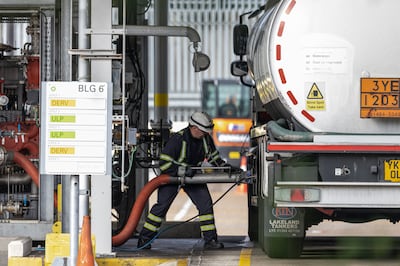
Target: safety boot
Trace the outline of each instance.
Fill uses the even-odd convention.
[[[150,240],[148,239],[139,238],[137,244],[137,248],[140,249],[151,249],[151,247]]]
[[[204,249],[210,249],[208,250],[217,249],[222,249],[224,248],[224,244],[215,239],[212,239],[212,240],[205,242],[204,247]]]

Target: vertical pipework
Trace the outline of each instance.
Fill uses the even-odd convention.
[[[92,232],[96,237],[96,252],[100,254],[111,254],[111,244],[112,228],[110,215],[112,199],[111,190],[111,162],[110,157],[106,158],[107,164],[106,171],[106,175],[102,176],[94,176],[91,180],[91,200],[96,203],[91,205]],[[92,28],[97,29],[110,29],[112,24],[111,16],[112,0],[104,0],[102,1],[92,1],[90,8],[90,23]],[[106,82],[112,82],[112,59],[107,59],[92,60],[90,64],[91,82],[99,81]],[[108,34],[102,35],[98,35],[92,34],[90,38],[90,49],[108,50],[112,49],[112,35]],[[111,129],[109,128],[106,135],[106,149],[111,152]],[[107,118],[107,123],[111,123],[112,106],[108,103],[107,107],[108,113]],[[113,96],[109,93],[107,99]]]
[[[61,50],[61,80],[64,81],[71,81],[71,55],[69,55],[68,50],[72,48],[71,42],[72,22],[72,0],[62,0],[61,3],[61,42],[60,40]]]
[[[79,199],[79,180],[77,175],[72,175],[70,178],[70,197],[71,199],[70,210],[69,210],[71,214],[70,217],[70,256],[72,261],[75,262],[77,258],[78,250],[78,236],[79,228],[78,219],[75,218],[78,217],[79,213],[78,205]],[[74,265],[76,264],[71,264]]]
[[[89,49],[89,37],[84,30],[89,27],[89,0],[79,0],[79,17],[78,26],[79,30],[78,37],[78,45],[79,49]],[[90,215],[89,212],[90,180],[90,175],[79,175],[79,225],[83,224],[83,217]],[[79,56],[78,67],[78,81],[86,82],[89,81],[89,61]]]
[[[72,33],[72,0],[62,0],[61,3],[61,38],[60,42],[61,48],[60,54],[61,66],[61,71],[60,75],[62,81],[72,81],[71,60],[71,55],[69,55],[68,50],[72,48],[72,43],[71,39]],[[69,176],[63,175],[61,176],[62,190],[62,233],[69,233],[70,231],[70,191],[70,180]]]
[[[125,88],[126,80],[126,74],[125,76],[126,70],[126,34],[123,34],[122,39],[122,55],[123,53],[122,60],[122,115],[123,119],[122,126],[122,134],[121,138],[122,147],[122,151],[121,151],[123,155],[122,157],[121,168],[122,169],[121,174],[121,192],[124,192],[128,189],[125,185],[125,142],[126,138],[125,133],[126,129],[125,126],[125,122],[124,118],[126,114],[125,112],[126,108],[125,104],[126,100],[125,98],[126,96],[126,86]],[[126,24],[126,1],[124,0],[123,3],[123,12],[122,25],[125,30]]]
[[[89,47],[89,36],[85,33],[85,29],[89,28],[89,4],[88,0],[80,0],[79,3],[79,12],[78,29],[79,27],[78,34],[78,48],[81,49],[88,49]],[[78,66],[78,81],[82,81],[84,82],[89,81],[89,64],[88,60],[84,59],[81,57],[79,57]]]
[[[154,90],[154,122],[161,128],[169,128],[168,121],[169,121],[168,116],[168,38],[164,36],[155,37],[155,57],[154,71],[155,75]],[[167,26],[168,22],[168,16],[167,18],[169,1],[154,1],[155,7],[155,24],[159,26]],[[166,123],[167,126],[162,125],[162,123]]]

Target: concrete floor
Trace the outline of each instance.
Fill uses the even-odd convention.
[[[118,256],[140,258],[153,257],[170,258],[172,257],[190,259],[192,265],[239,265],[238,262],[241,258],[243,250],[251,250],[252,254],[252,261],[251,265],[265,265],[266,256],[260,248],[246,238],[247,234],[247,197],[244,187],[239,188],[235,187],[223,198],[214,206],[217,230],[221,240],[225,243],[226,247],[223,251],[202,251],[202,241],[200,238],[184,239],[173,239],[161,237],[154,242],[152,250],[139,251],[135,250],[137,239],[132,239],[119,248],[115,249]],[[326,221],[316,226],[312,226],[307,232],[307,236],[400,236],[399,224],[392,224],[387,221],[381,220],[363,224],[351,224],[340,222],[336,222]],[[170,210],[167,216],[167,220],[176,222],[183,221],[197,215],[197,211],[185,193],[181,191],[172,205]],[[215,202],[224,192],[228,190],[231,184],[209,184],[209,188],[213,199]],[[0,266],[7,265],[7,251],[1,249],[0,254]],[[157,193],[153,193],[150,202],[150,206],[154,203]],[[147,261],[146,266],[151,266]]]
[[[0,265],[3,266],[7,265],[8,263],[8,254],[7,256],[8,252],[6,251],[2,251],[4,250],[0,251]]]
[[[218,235],[229,236],[247,235],[248,218],[247,213],[247,195],[243,187],[235,187],[228,192],[225,196],[214,205],[214,214]],[[166,220],[175,222],[184,221],[193,217],[198,214],[197,210],[183,190],[181,190],[172,205],[167,215]],[[209,184],[208,186],[214,202],[232,186],[232,184]],[[155,201],[157,193],[153,193],[149,201],[150,208]]]

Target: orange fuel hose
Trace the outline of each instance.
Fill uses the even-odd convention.
[[[119,246],[125,243],[131,237],[133,233],[136,228],[142,213],[146,202],[155,189],[162,185],[167,184],[171,182],[170,176],[166,175],[161,175],[151,180],[146,184],[140,192],[135,202],[130,214],[127,222],[121,232],[116,235],[112,237],[112,246]]]

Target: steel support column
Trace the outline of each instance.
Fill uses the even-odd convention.
[[[151,126],[155,127],[164,128],[168,128],[171,126],[169,122],[168,115],[168,38],[163,36],[155,36],[155,42],[154,71],[155,75],[154,88],[154,122],[156,124]],[[155,21],[156,26],[167,26],[168,22],[168,9],[169,1],[155,1],[154,3]]]
[[[112,200],[111,185],[111,159],[107,157],[107,174],[103,176],[98,176],[92,175],[91,186],[91,201],[92,233],[96,238],[96,254],[111,254],[112,248],[111,204]],[[112,23],[112,0],[106,0],[102,1],[96,1],[91,4],[91,27],[95,29],[111,29]],[[110,84],[108,91],[112,91],[112,59],[99,59],[91,61],[91,81],[106,82]],[[109,33],[105,35],[91,35],[91,49],[99,49],[112,50],[112,37]],[[107,145],[111,146],[111,126],[110,130],[107,134]],[[112,93],[109,94],[112,100]],[[109,107],[109,112],[111,115],[111,110]]]

